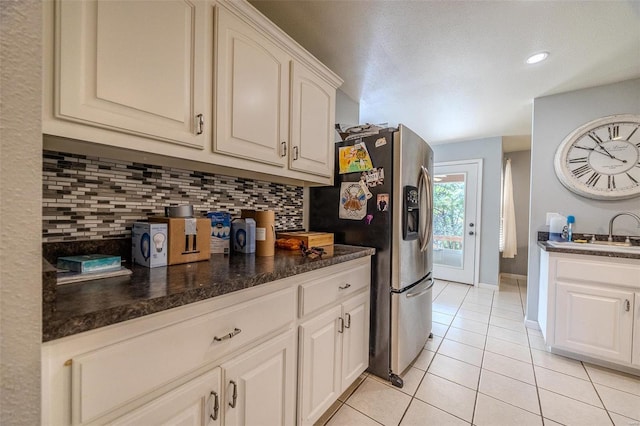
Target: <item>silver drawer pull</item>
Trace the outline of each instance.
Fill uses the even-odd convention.
[[[234,408],[236,407],[237,399],[237,385],[235,381],[231,380],[230,379],[230,384],[233,386],[232,401],[229,402],[229,406],[232,408]]]
[[[238,328],[233,328],[235,329],[231,332],[222,336],[223,337],[214,336],[214,339],[212,339],[216,342],[219,342],[225,340],[230,339],[239,334],[243,331],[242,330]]]
[[[340,290],[344,290],[350,288],[351,286],[351,284],[347,284],[349,283],[345,284],[344,286],[339,286],[339,288]]]
[[[351,326],[351,315],[348,313],[345,314],[346,319],[345,328],[350,328]]]
[[[214,398],[213,405],[212,414],[210,414],[210,419],[214,421],[218,420],[219,404],[219,398],[217,393],[213,391],[211,391],[210,396]]]

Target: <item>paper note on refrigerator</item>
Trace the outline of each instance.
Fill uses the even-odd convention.
[[[339,148],[339,173],[341,174],[367,171],[372,169],[373,165],[368,151],[364,143],[357,143],[352,146],[342,147]]]

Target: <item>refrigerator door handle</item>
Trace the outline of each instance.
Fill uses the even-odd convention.
[[[421,196],[421,201],[419,225],[419,231],[420,251],[424,252],[431,241],[433,220],[432,203],[432,194],[431,177],[428,170],[423,166],[421,166],[421,171],[419,179],[419,194],[422,195],[424,186],[426,194],[426,201]]]
[[[430,281],[431,283],[428,287],[419,291],[413,292],[408,292],[406,295],[407,298],[417,297],[422,295],[430,291],[434,285],[435,282],[434,282],[433,278],[429,277],[428,279],[427,277],[427,281]]]

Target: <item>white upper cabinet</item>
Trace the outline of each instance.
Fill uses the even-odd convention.
[[[211,117],[206,116],[205,68],[205,21],[206,7],[204,2],[183,0],[151,1],[61,1],[56,3],[55,44],[54,117],[61,119],[202,149],[209,137]]]
[[[333,146],[335,131],[335,105],[336,89],[330,85],[311,70],[297,63],[292,63],[291,106],[291,141],[290,168],[296,170],[328,177],[332,176],[334,152]]]
[[[217,41],[215,98],[216,102],[216,136],[214,142],[214,152],[226,154],[283,167],[286,163],[289,119],[289,55],[253,28],[242,21],[224,8],[218,6],[216,24]]]

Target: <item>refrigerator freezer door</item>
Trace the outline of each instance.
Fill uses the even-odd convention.
[[[430,275],[421,283],[403,292],[391,294],[391,373],[400,375],[421,352],[431,332],[432,326],[432,304],[433,280]]]
[[[394,185],[393,202],[397,209],[406,204],[402,198],[404,193],[403,189],[408,185],[419,188],[419,203],[420,208],[418,228],[421,238],[413,239],[403,239],[403,214],[399,211],[394,212],[393,218],[392,247],[392,276],[391,285],[394,290],[399,290],[414,284],[431,272],[432,264],[432,251],[429,243],[425,244],[430,228],[432,184],[428,174],[433,166],[433,152],[425,141],[406,127],[400,124],[399,131],[394,133],[393,176]]]

